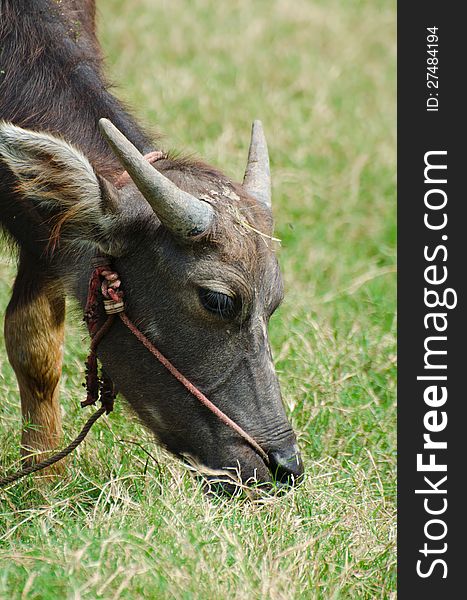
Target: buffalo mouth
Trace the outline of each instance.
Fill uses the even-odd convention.
[[[270,458],[268,466],[257,454],[257,467],[250,467],[247,474],[245,467],[244,471],[237,460],[237,467],[211,468],[206,466],[187,454],[183,454],[181,458],[184,464],[202,483],[204,492],[210,496],[236,497],[245,496],[255,499],[265,496],[283,495],[301,484],[305,478],[302,460],[297,451],[292,457],[288,456],[283,466],[275,457]]]
[[[205,492],[208,496],[221,497],[247,497],[253,500],[259,500],[271,497],[282,496],[290,492],[304,481],[304,475],[301,475],[298,479],[284,483],[273,478],[269,481],[259,482],[253,480],[244,482],[234,481],[220,477],[199,475],[198,477],[202,480],[203,488]]]
[[[293,444],[291,447],[287,447],[270,452],[268,456],[269,460],[269,468],[273,476],[273,480],[279,484],[293,486],[300,483],[304,476],[304,465],[297,445]]]

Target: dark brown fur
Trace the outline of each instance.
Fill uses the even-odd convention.
[[[3,0],[0,4],[0,117],[24,127],[58,133],[89,152],[102,167],[103,172],[115,171],[119,168],[113,156],[95,130],[98,116],[108,114],[119,122],[133,142],[143,149],[148,142],[134,122],[109,93],[101,74],[101,51],[95,35],[95,1]],[[62,354],[64,307],[62,286],[51,276],[51,267],[43,260],[50,230],[24,196],[16,194],[10,173],[0,167],[0,194],[2,198],[2,224],[22,248],[17,279],[5,319],[5,335],[9,358],[18,378],[21,396],[23,419],[26,424],[22,436],[23,452],[52,449],[60,442],[61,423],[58,401]]]

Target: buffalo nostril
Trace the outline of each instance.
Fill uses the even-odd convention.
[[[280,450],[270,452],[268,456],[270,461],[269,468],[275,480],[280,483],[291,484],[297,483],[302,477],[304,472],[303,462],[296,446],[292,449]]]

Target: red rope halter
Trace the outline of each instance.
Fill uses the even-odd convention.
[[[86,379],[87,399],[81,404],[84,406],[95,403],[99,397],[107,412],[111,412],[116,393],[111,381],[103,372],[100,380],[98,376],[96,349],[102,339],[110,329],[117,314],[122,322],[143,345],[196,399],[213,413],[216,417],[240,436],[262,457],[266,464],[269,464],[268,455],[258,443],[235,422],[216,406],[171,363],[132,322],[125,313],[121,281],[118,274],[109,267],[109,259],[105,257],[97,257],[93,262],[94,269],[90,279],[87,301],[85,311],[85,319],[92,339],[90,353],[86,362]],[[98,293],[100,289],[104,300],[104,307],[107,314],[107,318],[103,325],[99,327],[98,320]]]

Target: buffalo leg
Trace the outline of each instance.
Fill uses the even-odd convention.
[[[21,453],[27,463],[31,464],[39,459],[37,454],[45,453],[57,447],[60,442],[62,434],[59,398],[59,386],[62,364],[65,306],[63,289],[60,283],[45,276],[34,260],[22,255],[10,302],[5,316],[5,341],[9,359],[18,380],[21,400],[22,420],[22,441]]]

